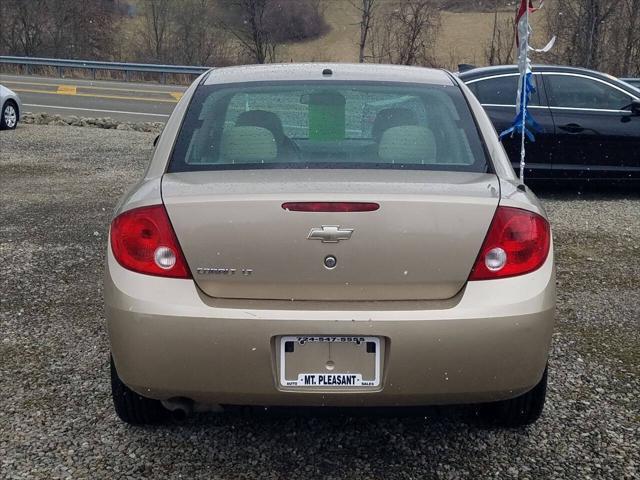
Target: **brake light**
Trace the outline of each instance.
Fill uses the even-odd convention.
[[[110,238],[113,255],[123,267],[136,272],[151,275],[176,278],[191,278],[191,274],[165,209],[164,205],[154,205],[134,209],[124,212],[114,219],[111,225]]]
[[[522,209],[507,207],[498,207],[488,232],[470,275],[469,280],[485,280],[515,276],[533,272],[542,266],[548,256],[551,236],[549,224],[542,216]]]
[[[379,210],[379,203],[363,202],[288,202],[282,204],[282,208],[288,211],[307,212],[367,212]]]

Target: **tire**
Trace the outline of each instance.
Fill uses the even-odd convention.
[[[142,396],[133,391],[124,384],[119,377],[114,364],[113,358],[111,356],[110,361],[112,396],[116,413],[121,420],[132,425],[139,425],[156,424],[161,423],[169,418],[169,411],[164,408],[159,400],[150,399]]]
[[[482,413],[485,420],[494,425],[509,428],[514,428],[521,427],[532,424],[540,418],[543,410],[546,396],[547,384],[548,367],[546,367],[542,377],[538,384],[530,391],[515,398],[503,401],[491,403],[485,405]]]
[[[10,99],[5,102],[0,113],[0,130],[11,130],[16,128],[17,126],[19,114],[17,105],[14,101]]]

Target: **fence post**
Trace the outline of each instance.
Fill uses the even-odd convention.
[[[161,74],[161,84],[166,84],[166,74],[167,73],[163,72]]]

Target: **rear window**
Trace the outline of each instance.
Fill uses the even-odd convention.
[[[453,170],[485,172],[489,169],[477,128],[462,93],[457,86],[394,84],[375,82],[325,82],[254,83],[204,86],[198,87],[191,102],[179,133],[169,167],[169,172],[208,170],[278,168],[373,168]]]

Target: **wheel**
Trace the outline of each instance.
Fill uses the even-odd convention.
[[[3,106],[2,111],[0,115],[0,129],[6,129],[8,130],[16,128],[18,121],[18,111],[17,104],[12,100],[7,100]]]
[[[129,424],[136,425],[155,424],[160,423],[169,417],[169,411],[164,408],[159,400],[150,399],[142,396],[131,390],[123,383],[119,377],[114,364],[113,357],[111,357],[110,362],[111,378],[112,396],[116,413],[121,420]]]
[[[486,404],[483,409],[482,414],[485,420],[492,424],[504,427],[512,428],[525,426],[533,423],[541,416],[545,402],[547,386],[547,367],[544,372],[540,382],[530,391],[515,398],[503,401]]]

